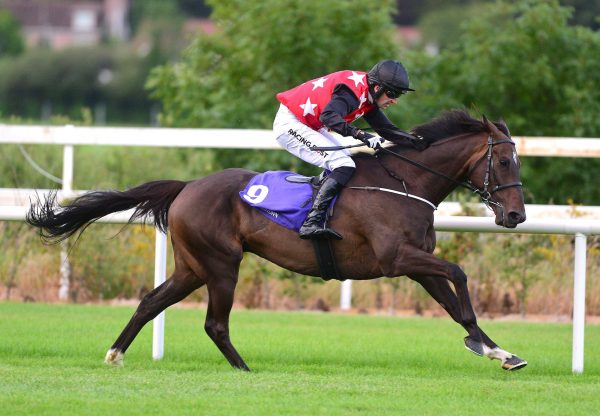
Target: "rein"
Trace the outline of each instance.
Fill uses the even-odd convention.
[[[492,150],[494,145],[505,144],[510,144],[514,146],[516,144],[511,140],[502,140],[494,142],[492,137],[488,135],[488,150],[470,170],[467,176],[470,177],[476,168],[485,160],[487,160],[487,165],[484,180],[484,187],[481,189],[474,185],[470,179],[463,181],[459,181],[445,174],[413,160],[393,151],[383,147],[379,147],[379,150],[392,155],[412,165],[435,175],[443,178],[455,184],[466,188],[479,195],[484,204],[491,209],[490,204],[502,208],[501,204],[491,199],[493,194],[498,191],[508,188],[522,186],[522,182],[516,182],[505,184],[498,184],[492,189],[488,191],[490,174],[494,174],[493,169]],[[377,154],[375,156],[381,165],[393,178],[402,182],[404,188],[406,191],[406,186],[403,179],[398,177],[395,173],[386,168],[381,162]],[[430,203],[430,205],[436,206]]]

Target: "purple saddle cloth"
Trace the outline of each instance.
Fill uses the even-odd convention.
[[[268,171],[253,177],[243,190],[239,194],[242,200],[249,205],[257,209],[265,216],[278,224],[292,230],[298,231],[303,223],[312,205],[311,201],[313,190],[311,183],[297,183],[286,180],[287,176],[297,177],[302,176],[290,171]]]

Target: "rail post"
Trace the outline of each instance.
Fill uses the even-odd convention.
[[[584,363],[584,338],[585,316],[585,302],[586,280],[586,262],[587,238],[585,234],[579,233],[575,233],[574,271],[573,332],[572,365],[572,373],[579,374],[583,373]]]
[[[346,280],[341,283],[341,287],[340,308],[342,310],[348,310],[351,308],[352,290],[352,280]]]
[[[155,258],[155,269],[154,284],[155,288],[166,282],[166,263],[167,241],[167,235],[156,227]],[[164,354],[164,338],[165,316],[165,311],[162,311],[153,321],[153,341],[152,356],[154,360],[159,360],[163,358]]]

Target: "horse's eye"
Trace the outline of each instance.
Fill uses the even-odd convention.
[[[510,163],[508,159],[501,159],[499,162],[501,166],[507,167],[509,164]]]

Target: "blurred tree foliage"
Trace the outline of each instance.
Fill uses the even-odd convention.
[[[13,56],[18,55],[24,51],[24,41],[21,32],[20,24],[8,10],[0,10],[0,57]]]
[[[400,0],[398,4],[407,3],[418,3],[413,6],[416,10],[416,15],[412,24],[418,25],[422,35],[424,44],[434,44],[438,47],[443,48],[459,41],[463,24],[478,18],[479,12],[498,0],[422,0],[418,2]],[[573,26],[578,25],[587,27],[593,30],[600,29],[600,0],[559,0],[560,5],[571,10],[571,14],[568,23]],[[401,11],[403,6],[399,6]]]
[[[394,9],[390,1],[382,8],[380,4],[351,1],[338,3],[316,2],[299,6],[295,1],[272,1],[262,2],[209,2],[214,10],[213,18],[221,30],[215,35],[200,35],[186,52],[181,62],[156,68],[149,78],[148,87],[164,107],[162,122],[170,126],[269,128],[276,108],[275,93],[325,73],[344,68],[368,69],[377,60],[388,57],[397,58],[406,63],[417,92],[402,99],[399,105],[389,110],[390,118],[403,128],[426,121],[445,109],[460,107],[470,108],[494,118],[505,118],[514,135],[528,135],[597,137],[600,133],[600,89],[600,34],[588,28],[568,25],[573,10],[561,6],[557,0],[532,0],[488,3],[459,1],[453,3],[463,6],[474,3],[472,10],[478,16],[464,23],[458,41],[448,45],[434,56],[420,50],[399,52],[395,46],[390,16]],[[600,204],[600,191],[596,183],[600,160],[530,158],[525,161],[523,171],[529,202],[539,202]],[[283,152],[247,152],[217,151],[217,167],[242,166],[258,170],[282,168],[297,170],[298,161]]]
[[[111,224],[93,224],[87,232],[81,236],[81,240],[71,248],[69,256],[72,266],[73,274],[72,278],[71,297],[73,301],[79,301],[87,299],[100,300],[115,298],[137,298],[152,289],[154,246],[155,242],[154,229],[148,226],[132,225],[128,226]]]
[[[141,25],[144,20],[161,21],[170,21],[174,23],[180,23],[183,18],[188,16],[197,17],[206,17],[210,16],[211,10],[203,0],[145,0],[141,1],[132,1],[129,16],[129,22],[134,33],[140,29]]]
[[[465,23],[477,18],[481,10],[487,8],[489,1],[472,1],[461,4],[456,4],[456,2],[447,2],[431,8],[417,23],[422,35],[422,43],[427,46],[439,49],[443,49],[457,43],[463,31],[463,27]],[[431,1],[426,3],[432,3]]]
[[[169,126],[204,127],[270,128],[278,104],[274,97],[276,93],[326,73],[347,68],[367,70],[378,60],[396,54],[390,15],[393,10],[393,1],[351,0],[343,2],[327,2],[312,0],[301,3],[291,0],[244,1],[240,0],[221,2],[212,0],[207,2],[213,9],[212,18],[220,30],[214,35],[200,34],[186,51],[181,62],[156,68],[149,78],[148,85],[154,97],[161,100],[163,105],[162,123]],[[246,152],[217,151],[217,159],[221,167],[244,166],[253,169],[276,168],[297,168],[299,162],[285,152],[275,151]]]
[[[417,92],[390,112],[415,121],[424,116],[428,118],[438,111],[453,107],[467,107],[495,118],[505,118],[513,135],[539,136],[600,137],[600,88],[600,33],[584,27],[567,25],[571,10],[560,6],[556,0],[526,0],[518,3],[498,2],[481,9],[477,18],[465,24],[459,41],[440,51],[438,55],[430,56],[418,51],[406,55],[407,65],[413,78]],[[528,202],[545,203],[565,203],[570,199],[576,202],[592,205],[600,205],[600,189],[597,185],[600,159],[525,158],[522,171],[527,190]]]
[[[45,106],[52,113],[78,118],[83,108],[93,109],[100,103],[106,104],[107,118],[115,122],[136,121],[148,123],[150,102],[144,89],[144,84],[149,68],[146,61],[125,48],[107,47],[85,47],[54,51],[43,49],[32,49],[15,58],[0,60],[0,113],[7,115],[15,114],[27,118],[39,118]]]
[[[177,0],[178,5],[181,10],[186,13],[193,16],[198,17],[206,17],[210,16],[211,12],[210,7],[205,4],[205,1],[201,0]]]
[[[600,110],[600,48],[600,33],[580,27],[570,27],[567,23],[570,12],[553,0],[527,0],[514,4],[500,2],[481,9],[478,17],[465,25],[459,42],[450,46],[423,66],[416,63],[413,72],[424,93],[448,98],[447,103],[456,106],[475,106],[481,111],[493,116],[506,118],[513,134],[560,136],[597,136],[600,132],[600,119],[596,116]]]
[[[75,150],[74,189],[125,189],[147,181],[168,178],[176,178],[182,180],[190,180],[213,173],[216,169],[214,161],[215,157],[211,150],[170,148],[95,146],[77,146]],[[59,188],[60,184],[42,175],[27,162],[25,154],[38,166],[46,172],[60,178],[62,170],[62,147],[50,145],[13,145],[3,144],[0,148],[0,187],[47,189]]]
[[[561,4],[573,8],[573,17],[570,23],[589,27],[592,29],[596,30],[600,29],[600,0],[561,0]]]
[[[144,20],[180,22],[183,17],[183,15],[178,5],[177,1],[171,0],[146,0],[142,1],[135,1],[131,3],[131,8],[129,14],[129,22],[134,33],[139,31],[142,23]]]
[[[182,34],[186,16],[176,0],[145,0],[132,3],[129,18],[133,34],[133,44],[138,45],[138,50],[145,55],[146,59],[151,67],[164,64],[170,60],[178,59],[182,50],[189,44],[190,39]]]

